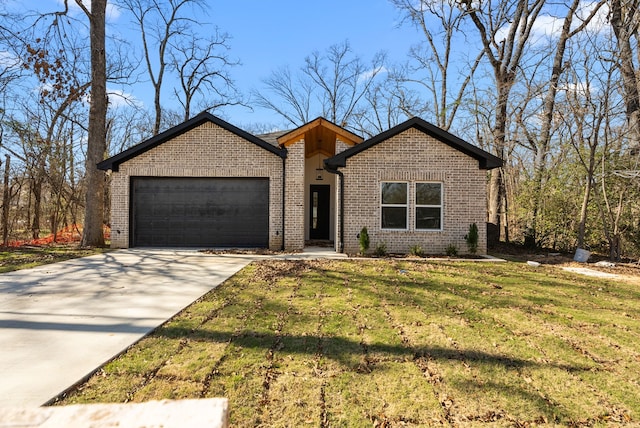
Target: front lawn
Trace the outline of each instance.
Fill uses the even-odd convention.
[[[585,426],[640,421],[640,288],[632,283],[601,281],[562,272],[552,267],[533,268],[521,263],[477,263],[386,260],[340,261],[266,261],[253,263],[107,365],[58,404],[137,401],[224,396],[230,400],[232,426],[342,426],[481,425],[526,426],[542,424]]]
[[[81,248],[76,244],[60,244],[58,245],[26,246],[14,247],[0,247],[0,273],[30,268],[46,264],[54,263],[80,257],[88,256],[109,250],[105,248]]]

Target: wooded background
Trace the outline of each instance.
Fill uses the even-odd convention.
[[[110,31],[104,17],[107,0],[62,0],[60,10],[52,13],[15,13],[0,0],[0,158],[2,170],[2,243],[41,236],[84,224],[84,245],[102,245],[102,224],[109,224],[108,176],[94,168],[95,163],[205,110],[224,117],[229,106],[270,109],[282,119],[281,124],[238,124],[257,134],[284,127],[294,128],[320,115],[367,138],[417,115],[504,159],[505,165],[488,173],[488,221],[496,224],[502,241],[558,251],[572,251],[577,247],[603,252],[613,259],[640,256],[640,52],[638,48],[639,0],[618,0],[549,2],[544,0],[435,1],[391,0],[404,25],[414,29],[421,42],[396,47],[408,53],[404,60],[391,62],[384,51],[367,58],[354,51],[348,40],[312,52],[297,62],[273,69],[254,91],[243,92],[234,85],[233,73],[242,65],[234,56],[229,34],[212,24],[197,21],[197,12],[213,6],[202,0],[118,0],[111,3],[127,14],[135,29],[130,38]],[[105,93],[109,84],[144,82],[153,88],[153,105],[147,107],[119,93]],[[80,16],[68,13],[71,2],[84,12]]]

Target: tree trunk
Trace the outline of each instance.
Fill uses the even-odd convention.
[[[620,193],[619,197],[615,215],[614,220],[613,241],[611,245],[611,259],[614,261],[621,261],[621,240],[620,221],[622,213],[624,206],[625,196],[625,192],[624,190]]]
[[[9,188],[10,168],[10,156],[6,154],[3,190],[2,224],[3,246],[8,247],[9,223],[10,194]]]
[[[495,153],[498,157],[503,158],[506,141],[507,107],[510,91],[513,84],[513,76],[509,73],[496,73],[498,98],[496,106],[496,114],[493,134]],[[488,221],[499,226],[500,236],[504,237],[508,234],[503,230],[504,226],[501,221],[501,206],[503,199],[503,195],[504,188],[502,183],[503,173],[502,167],[491,170],[489,193],[489,212]]]
[[[40,225],[41,205],[42,191],[43,181],[41,177],[37,177],[33,182],[32,186],[32,190],[34,205],[34,209],[31,227],[32,235],[32,239],[38,239],[40,236]]]
[[[91,91],[91,100],[89,114],[88,144],[87,149],[86,170],[87,184],[84,226],[81,246],[104,246],[103,224],[104,220],[104,202],[105,182],[104,173],[96,168],[96,164],[103,160],[106,150],[106,113],[107,109],[106,76],[105,33],[105,17],[107,0],[91,0],[91,12],[87,15],[90,21],[91,67],[92,82]]]
[[[586,225],[588,206],[588,204],[592,187],[592,174],[589,174],[587,178],[587,184],[586,182],[583,198],[580,215],[580,219],[578,227],[577,246],[579,248],[584,248],[584,242]]]
[[[629,5],[623,4],[621,0],[611,0],[610,5],[611,12],[609,20],[617,40],[619,53],[618,55],[619,67],[622,77],[622,85],[624,89],[624,101],[626,109],[626,116],[629,128],[632,146],[636,147],[640,147],[640,92],[638,88],[639,84],[634,61],[634,56],[631,38],[636,36],[637,21],[636,23],[638,3],[634,1]]]
[[[501,171],[500,167],[495,169],[491,170],[489,183],[488,222],[497,225],[500,223],[499,216],[500,187],[501,175]]]
[[[155,119],[153,129],[153,134],[156,135],[160,132],[162,113],[162,108],[160,102],[160,89],[156,87],[156,91],[154,97]]]

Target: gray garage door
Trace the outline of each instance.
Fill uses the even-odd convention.
[[[269,180],[250,178],[164,178],[138,177],[131,180],[131,192],[132,246],[183,247],[268,247]]]

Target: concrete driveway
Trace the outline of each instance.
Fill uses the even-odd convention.
[[[210,255],[191,250],[120,250],[112,252],[0,275],[0,407],[24,407],[41,405],[72,385],[245,266],[256,257],[249,255]]]

